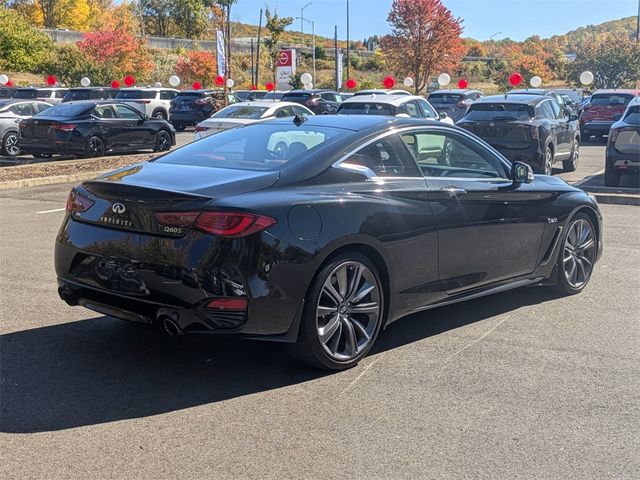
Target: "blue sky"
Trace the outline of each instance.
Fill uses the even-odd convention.
[[[493,37],[497,39],[508,37],[518,41],[536,34],[544,38],[563,33],[588,24],[596,24],[637,14],[639,0],[443,0],[455,16],[464,18],[464,36],[485,40],[497,32],[503,32]],[[375,34],[387,33],[389,29],[386,19],[393,0],[350,0],[351,10],[350,35],[351,39],[360,39]],[[304,17],[315,20],[316,34],[329,37],[333,36],[333,26],[337,24],[339,38],[344,39],[346,35],[346,0],[311,0],[313,4],[305,9]],[[300,16],[300,10],[309,0],[239,0],[231,14],[234,20],[258,25],[259,10],[268,4],[270,9],[276,8],[281,16]],[[305,32],[310,32],[310,25],[305,24]],[[299,31],[299,19],[295,24],[295,29]]]

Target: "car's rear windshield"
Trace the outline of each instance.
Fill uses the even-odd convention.
[[[629,108],[626,113],[624,119],[625,122],[631,124],[636,125],[640,125],[640,105],[636,105]]]
[[[454,104],[459,102],[463,100],[464,96],[460,94],[454,94],[446,93],[448,94],[440,93],[434,93],[429,96],[429,102],[433,103],[442,104]]]
[[[13,98],[22,99],[33,99],[38,97],[38,91],[34,89],[19,89],[14,93]],[[50,92],[49,92],[45,95],[44,96],[44,91],[42,97],[46,97],[50,96]]]
[[[150,90],[123,90],[118,93],[116,97],[118,99],[156,99],[156,91]]]
[[[286,100],[287,99],[306,99],[311,97],[312,95],[311,93],[301,92],[297,92],[295,93],[290,93],[284,94],[282,98]]]
[[[615,93],[602,93],[600,94],[595,94],[591,96],[590,102],[592,105],[601,106],[626,105],[633,99],[633,95],[629,94]]]
[[[343,103],[339,108],[337,113],[342,114],[357,115],[361,114],[370,115],[395,115],[397,109],[392,105],[384,103],[368,102],[354,102],[352,103]]]
[[[504,103],[482,103],[480,104],[472,104],[469,108],[465,117],[466,120],[481,121],[507,121],[528,120],[534,117],[534,112],[532,107],[524,104]]]
[[[282,99],[285,94],[286,93],[280,92],[268,92],[268,93],[264,95],[263,99],[267,100],[271,100],[275,99],[278,100]]]
[[[204,92],[181,92],[177,94],[176,99],[177,100],[188,98],[200,98],[204,96]]]
[[[235,118],[256,119],[261,118],[262,114],[268,110],[268,107],[263,107],[240,105],[233,105],[225,108],[219,111],[213,115],[213,118]]]
[[[155,160],[160,163],[206,167],[261,171],[279,169],[288,162],[299,161],[327,144],[338,142],[352,132],[348,130],[330,127],[305,125],[296,126],[292,121],[291,124],[255,124],[242,128],[230,129],[204,138]]]
[[[93,103],[72,104],[66,103],[62,103],[49,108],[40,114],[41,115],[49,117],[53,117],[72,118],[87,112],[93,107]]]

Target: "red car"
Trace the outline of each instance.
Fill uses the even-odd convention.
[[[613,124],[622,117],[626,107],[633,98],[640,95],[640,90],[622,89],[608,89],[606,90],[597,90],[591,97],[589,101],[585,106],[579,118],[581,138],[585,142],[589,141],[592,135],[601,140],[604,135],[608,135],[610,129]]]

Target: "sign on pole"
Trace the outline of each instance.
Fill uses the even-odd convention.
[[[339,90],[342,86],[343,70],[343,60],[344,54],[340,52],[339,51],[337,58],[337,67],[336,76],[337,74],[336,83],[337,87]]]
[[[276,77],[277,89],[284,90],[290,89],[290,82],[295,74],[296,56],[296,51],[292,48],[287,50],[280,50],[278,53],[278,58],[276,64]]]
[[[226,63],[225,48],[224,35],[222,31],[218,30],[216,32],[216,40],[217,62],[217,75],[224,77],[226,74]]]

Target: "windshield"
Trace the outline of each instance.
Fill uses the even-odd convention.
[[[263,113],[269,109],[266,107],[261,107],[241,105],[234,105],[225,108],[219,111],[213,115],[213,118],[235,118],[256,119],[261,118]]]
[[[522,104],[484,103],[482,104],[472,104],[464,118],[467,120],[482,121],[505,121],[528,120],[534,116],[532,107]]]
[[[283,99],[291,99],[295,100],[306,99],[310,98],[313,95],[309,93],[301,93],[295,92],[297,93],[288,93],[283,96]]]
[[[457,94],[434,94],[429,95],[429,102],[439,104],[453,104],[457,103],[463,99],[463,95]]]
[[[32,99],[37,98],[37,90],[27,89],[25,90],[17,90],[14,95],[13,98],[22,99]]]
[[[62,103],[49,108],[40,114],[36,115],[36,117],[42,115],[42,116],[53,117],[51,116],[68,118],[75,117],[79,115],[89,111],[93,107],[93,103],[85,104],[77,104],[77,105],[66,103]]]
[[[640,105],[636,105],[638,106],[633,106],[629,108],[623,120],[627,123],[635,125],[640,125]]]
[[[86,100],[90,99],[90,90],[71,90],[65,95],[64,99],[68,101],[77,100]]]
[[[264,95],[263,99],[268,100],[274,100],[272,99],[281,100],[284,95],[284,93],[282,92],[269,92],[265,95]]]
[[[155,99],[156,95],[156,91],[150,90],[121,90],[116,97],[118,99]]]
[[[358,115],[356,114],[377,115],[395,115],[397,109],[392,105],[383,103],[367,102],[355,102],[353,103],[343,103],[339,108],[337,113],[341,114]]]
[[[297,161],[323,146],[338,141],[351,133],[351,131],[337,128],[308,126],[303,124],[297,128],[293,122],[289,125],[280,124],[255,124],[247,127],[227,130],[197,141],[157,159],[158,163],[260,171],[278,169],[290,161]]]
[[[592,95],[590,102],[592,105],[607,106],[622,105],[626,105],[633,99],[633,95],[627,94],[611,93],[609,94],[596,94]]]

